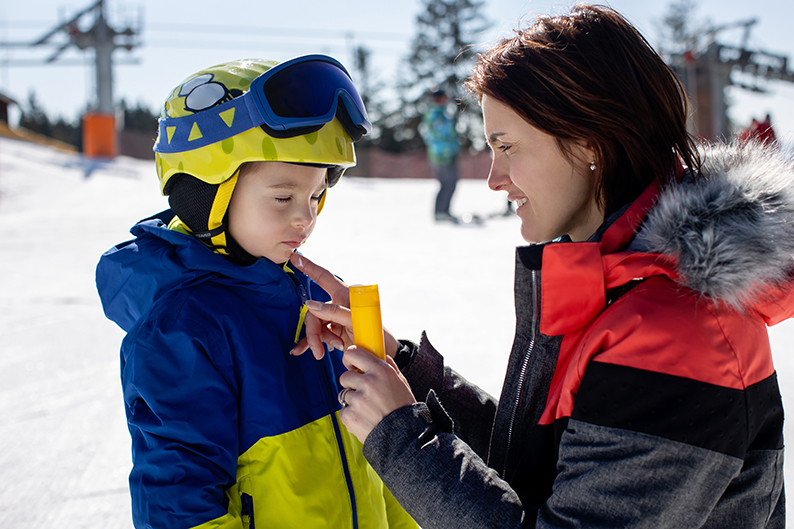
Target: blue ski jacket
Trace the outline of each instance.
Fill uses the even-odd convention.
[[[422,137],[426,146],[428,158],[433,166],[442,166],[454,163],[459,147],[455,120],[446,115],[444,107],[440,105],[432,105],[423,116],[422,122],[424,126]]]
[[[234,265],[193,237],[169,230],[159,217],[142,221],[131,229],[135,239],[118,245],[102,255],[95,275],[105,314],[127,332],[121,348],[121,381],[132,446],[133,467],[129,479],[135,527],[164,527],[238,528],[247,527],[353,527],[416,527],[363,458],[361,446],[338,420],[338,375],[344,370],[340,351],[332,350],[319,363],[310,355],[294,357],[288,353],[302,335],[303,304],[306,299],[327,300],[329,296],[302,273],[261,258],[248,267]]]

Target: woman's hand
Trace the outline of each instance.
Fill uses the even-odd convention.
[[[352,320],[349,305],[349,293],[348,286],[327,270],[315,264],[304,256],[294,253],[290,258],[290,262],[314,281],[331,296],[331,303],[321,303],[307,300],[306,305],[309,311],[304,322],[306,329],[306,336],[292,349],[291,353],[296,356],[304,353],[307,349],[311,349],[313,354],[319,361],[324,355],[323,341],[333,348],[342,349],[353,344]],[[385,349],[388,356],[394,356],[399,346],[399,342],[384,328]]]
[[[363,444],[369,434],[380,421],[395,410],[416,402],[408,383],[390,356],[386,356],[386,361],[381,360],[366,350],[351,345],[344,353],[343,361],[348,370],[340,376],[340,384],[345,388],[340,392],[343,408],[340,413],[340,418],[350,432]]]
[[[307,349],[311,349],[314,357],[319,360],[324,356],[323,342],[327,343],[331,348],[342,349],[352,344],[352,323],[349,310],[349,291],[347,285],[327,270],[316,265],[302,255],[293,253],[290,259],[290,263],[307,275],[325,290],[331,297],[331,303],[328,311],[338,312],[333,320],[321,318],[317,313],[324,304],[310,300],[305,304],[309,310],[304,321],[306,335],[289,353],[296,356],[303,354]],[[311,310],[313,304],[316,311]]]

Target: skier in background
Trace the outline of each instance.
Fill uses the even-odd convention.
[[[428,158],[433,169],[440,186],[435,202],[435,221],[458,223],[458,218],[450,214],[450,205],[458,182],[458,173],[456,164],[459,147],[458,137],[455,120],[447,114],[446,109],[449,99],[445,91],[440,89],[432,93],[430,106],[423,116],[421,132],[427,149]]]

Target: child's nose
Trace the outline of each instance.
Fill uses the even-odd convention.
[[[303,227],[309,226],[313,222],[316,217],[316,214],[313,205],[301,205],[295,213],[293,218],[293,222],[296,226]]]

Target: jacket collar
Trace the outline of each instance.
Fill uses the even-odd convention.
[[[529,269],[541,271],[541,333],[549,335],[559,335],[581,327],[606,309],[606,291],[635,279],[661,275],[714,301],[741,311],[759,311],[771,322],[794,313],[794,257],[794,167],[782,152],[751,144],[746,146],[721,145],[702,147],[702,177],[693,182],[675,183],[664,188],[654,183],[604,230],[599,239],[580,243],[564,242],[518,248],[518,264]]]
[[[600,240],[576,243],[555,243],[542,246],[541,289],[541,333],[552,336],[564,334],[580,327],[593,319],[606,308],[606,292],[635,279],[658,275],[675,276],[671,261],[663,256],[625,251],[660,192],[659,183],[653,183],[620,215],[604,230]]]
[[[119,244],[104,254],[97,267],[96,276],[97,287],[106,316],[127,332],[155,301],[166,292],[189,287],[214,279],[256,290],[271,297],[295,288],[290,276],[294,276],[305,288],[308,284],[308,278],[299,271],[288,270],[262,257],[249,266],[238,266],[211,250],[194,237],[168,229],[159,217],[138,222],[131,230],[136,239]]]

